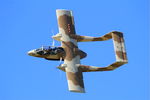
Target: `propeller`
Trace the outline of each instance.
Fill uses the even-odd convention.
[[[41,49],[44,50],[44,46],[42,45]]]
[[[52,37],[52,47],[55,47],[55,41]],[[52,29],[51,31],[53,35],[52,36],[53,38],[54,34],[53,30]]]
[[[62,71],[61,70],[57,70],[59,71],[59,77],[62,78]],[[62,58],[60,58],[59,65],[60,67],[62,63]],[[58,69],[58,68],[57,67],[57,69]]]

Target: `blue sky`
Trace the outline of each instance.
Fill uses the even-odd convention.
[[[149,79],[148,48],[148,41],[149,37],[148,32],[149,27],[148,26],[148,0],[71,0],[9,0],[0,0],[0,44],[1,48],[0,50],[1,54],[0,63],[0,100],[92,100],[148,100]],[[27,55],[27,51],[37,48],[41,47],[43,45],[51,45],[52,41],[51,37],[52,35],[51,31],[52,29],[56,34],[58,31],[56,16],[56,9],[67,9],[72,10],[75,18],[76,32],[81,35],[96,36],[101,36],[111,31],[115,30],[123,32],[126,44],[126,48],[128,56],[129,63],[113,71],[107,72],[98,72],[84,73],[84,81],[86,89],[86,94],[75,93],[69,92],[68,89],[65,73],[60,71],[55,67],[59,65],[59,62],[53,61],[48,61],[43,59],[32,57]],[[115,56],[114,54],[112,41],[99,42],[95,42],[79,43],[79,47],[84,51],[88,53],[88,57],[82,60],[81,59],[81,63],[87,65],[102,66],[106,66],[110,64],[115,61]],[[56,44],[58,46],[61,44],[57,41]]]

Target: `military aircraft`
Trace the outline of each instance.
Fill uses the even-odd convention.
[[[103,36],[99,37],[84,36],[76,35],[74,24],[74,20],[73,18],[72,11],[68,10],[56,10],[58,23],[59,29],[59,33],[52,37],[54,39],[61,42],[61,46],[60,47],[50,46],[45,47],[45,46],[38,49],[35,49],[28,52],[29,55],[32,56],[44,58],[48,60],[62,60],[65,62],[59,66],[58,67],[58,68],[66,73],[68,84],[69,91],[74,92],[78,92],[83,93],[85,92],[83,78],[82,72],[86,72],[105,71],[111,71],[128,62],[124,43],[123,34],[122,32],[114,31],[108,33]],[[111,39],[113,40],[114,48],[116,56],[116,61],[113,63],[105,67],[99,67],[84,65],[80,64],[80,59],[84,58],[88,55],[87,54],[78,48],[78,46],[77,42],[87,42],[100,41],[104,41],[108,40]]]

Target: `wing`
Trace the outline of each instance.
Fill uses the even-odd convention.
[[[73,18],[72,13],[71,11],[62,10],[58,10],[56,11],[57,15],[58,22],[59,28],[59,33],[62,35],[61,40],[61,44],[65,51],[64,64],[60,65],[63,66],[64,66],[65,69],[68,82],[68,86],[70,91],[75,92],[85,92],[84,89],[83,77],[81,69],[80,70],[79,66],[76,66],[76,64],[80,64],[80,56],[79,54],[80,50],[78,49],[77,40],[72,38],[71,37],[72,34],[75,35],[75,31]]]

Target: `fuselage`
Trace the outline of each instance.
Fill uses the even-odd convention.
[[[55,47],[49,46],[45,46],[43,47],[29,51],[28,54],[28,55],[36,57],[44,58],[48,60],[60,60],[60,59],[64,60],[65,54],[65,50],[61,47]],[[80,51],[82,54],[82,56],[80,56],[81,59],[85,57],[86,57],[86,53],[80,50]]]

